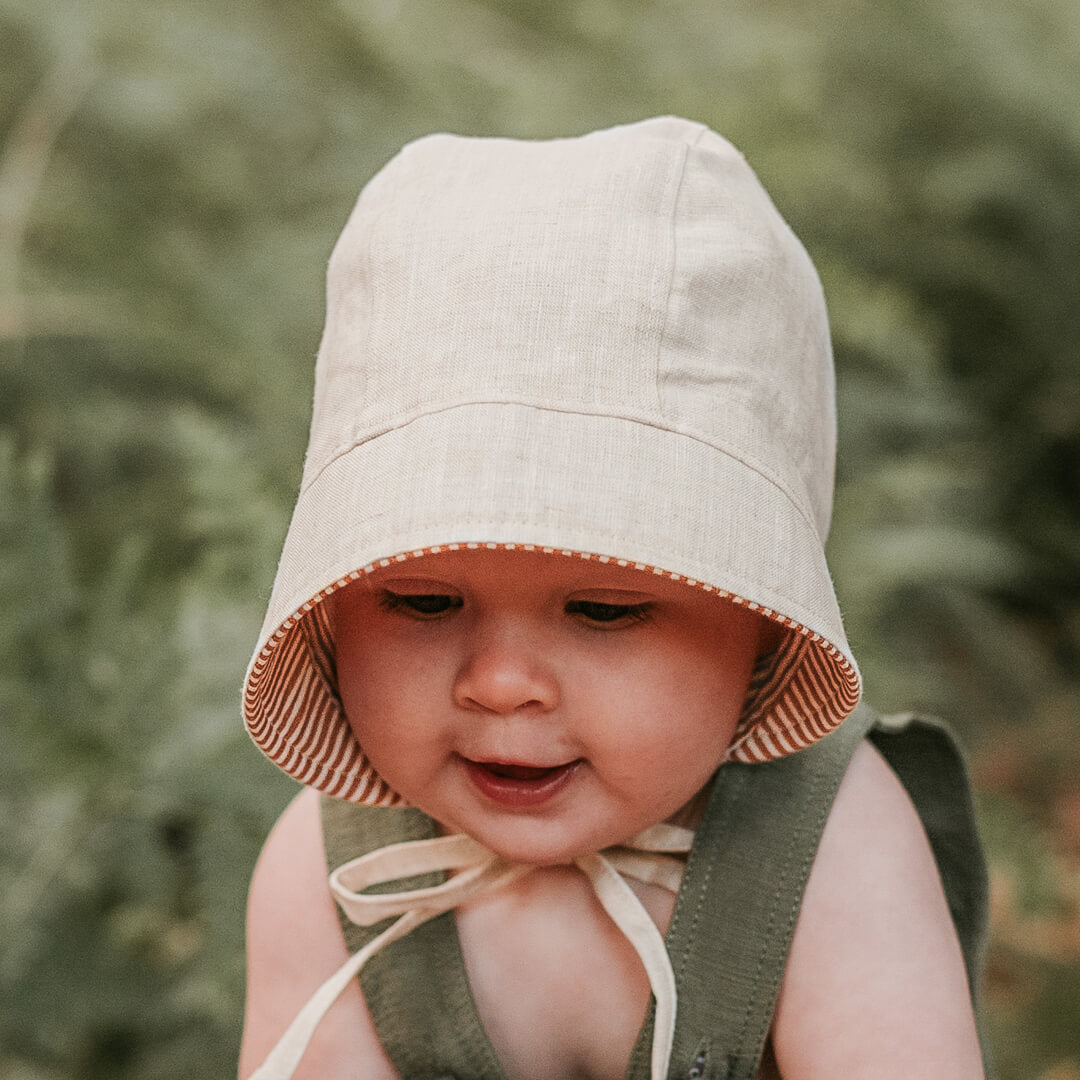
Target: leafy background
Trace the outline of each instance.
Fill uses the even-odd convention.
[[[361,184],[407,139],[435,129],[545,137],[673,111],[711,123],[743,148],[819,265],[831,305],[840,373],[841,461],[831,559],[870,697],[883,709],[923,708],[950,718],[969,746],[993,873],[994,922],[986,988],[991,1040],[1003,1080],[1080,1079],[1080,605],[1080,63],[1080,7],[1070,0],[862,0],[778,1],[510,0],[0,0],[0,1078],[7,1080],[146,1080],[234,1075],[243,997],[242,921],[246,881],[262,838],[293,788],[250,748],[238,721],[238,686],[259,622],[300,472],[327,253]]]

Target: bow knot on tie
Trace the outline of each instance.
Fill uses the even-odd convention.
[[[497,890],[538,869],[532,865],[507,862],[468,836],[462,834],[394,844],[372,851],[333,870],[328,885],[345,915],[357,925],[372,926],[391,917],[396,920],[354,955],[316,991],[250,1080],[286,1080],[291,1077],[319,1022],[339,995],[372,956],[416,927],[482,893]],[[635,948],[646,970],[656,1003],[651,1064],[651,1080],[661,1080],[666,1075],[674,1033],[676,994],[674,974],[658,928],[623,876],[678,892],[683,866],[681,857],[691,849],[694,833],[683,827],[663,823],[648,828],[621,845],[575,858],[575,865],[587,876],[601,905]],[[438,885],[393,892],[372,893],[365,890],[431,872],[444,872],[450,875]]]

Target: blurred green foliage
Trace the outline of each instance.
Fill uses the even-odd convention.
[[[742,147],[819,265],[831,306],[840,379],[841,455],[831,559],[870,698],[882,708],[924,708],[952,719],[970,745],[994,873],[995,933],[986,983],[992,1040],[1002,1080],[1080,1078],[1080,663],[1080,111],[1080,9],[1070,0],[771,3],[617,0],[310,0],[214,4],[201,0],[0,0],[0,928],[0,1079],[129,1080],[232,1075],[243,1004],[243,892],[259,843],[293,788],[252,750],[238,723],[238,691],[300,472],[327,252],[363,181],[407,139],[435,129],[545,137],[673,111],[711,123]]]

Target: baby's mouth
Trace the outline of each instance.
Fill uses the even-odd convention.
[[[497,762],[475,762],[481,767],[496,776],[511,780],[534,781],[545,778],[562,769],[567,768],[567,764],[549,767],[509,764]]]
[[[476,788],[489,799],[508,808],[526,809],[538,806],[553,797],[569,783],[583,759],[577,759],[554,766],[544,766],[496,761],[480,761],[463,758],[466,771]]]

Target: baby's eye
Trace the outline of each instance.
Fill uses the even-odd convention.
[[[621,604],[584,600],[572,600],[567,603],[565,609],[568,614],[580,615],[590,622],[603,623],[614,623],[622,620],[641,621],[645,618],[650,605],[646,603],[630,604]]]
[[[385,610],[400,611],[412,616],[423,618],[434,618],[462,606],[462,597],[445,594],[401,594],[383,590],[379,605]]]

